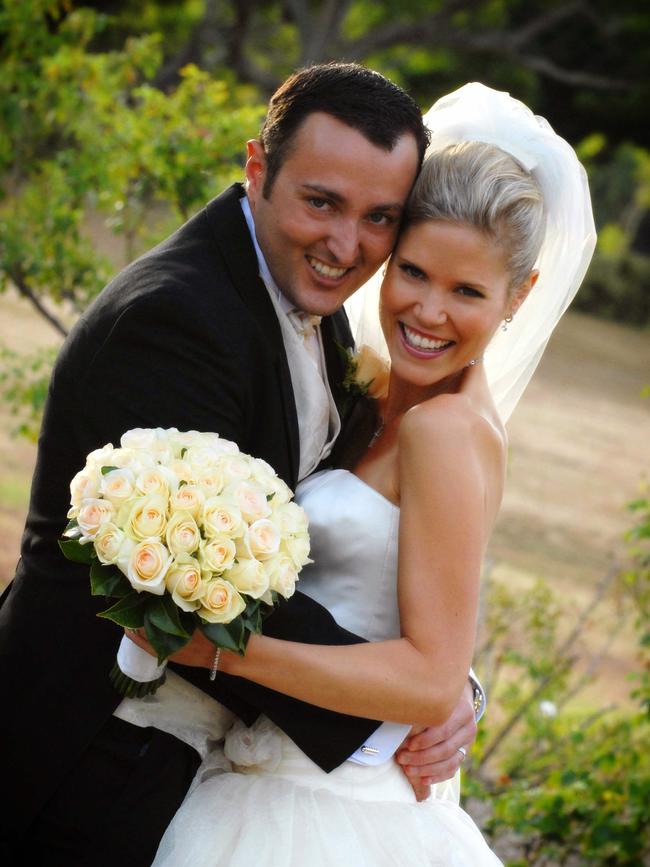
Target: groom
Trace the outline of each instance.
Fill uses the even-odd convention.
[[[134,427],[172,427],[214,431],[272,465],[291,488],[328,457],[341,425],[335,404],[342,399],[343,371],[335,343],[352,343],[342,303],[379,268],[393,246],[403,208],[428,141],[417,106],[400,89],[376,73],[354,65],[334,64],[306,69],[291,77],[273,96],[259,141],[248,142],[247,189],[234,184],[164,242],[121,272],[81,318],[61,350],[51,379],[20,562],[0,612],[0,670],[6,701],[0,718],[1,772],[10,807],[3,810],[2,864],[149,865],[161,834],[182,799],[199,761],[197,753],[187,744],[153,727],[142,728],[125,721],[108,677],[121,637],[114,625],[95,616],[104,604],[90,595],[87,568],[65,561],[57,546],[69,503],[69,483],[89,452]],[[213,685],[204,670],[177,666],[177,670],[194,688],[227,705],[248,723],[263,711],[326,771],[348,759],[373,760],[378,723],[325,711],[238,679],[219,676]],[[342,630],[323,607],[298,592],[268,619],[264,632],[277,637],[323,644],[355,643],[361,639]],[[448,726],[423,732],[407,759],[429,776],[452,774],[462,757],[457,748],[475,737],[471,703],[464,697]],[[294,345],[287,329],[301,311],[311,315],[304,345]]]

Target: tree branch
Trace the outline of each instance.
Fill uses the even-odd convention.
[[[18,292],[31,303],[41,316],[49,322],[62,337],[67,337],[68,331],[59,319],[46,308],[36,294],[31,290],[18,269],[14,269],[9,275]]]

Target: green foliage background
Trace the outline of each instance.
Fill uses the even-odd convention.
[[[95,249],[87,229],[88,216],[98,214],[124,242],[127,260],[139,254],[241,174],[245,140],[256,135],[270,90],[288,71],[311,59],[352,58],[376,67],[410,89],[424,110],[442,93],[474,78],[510,91],[545,116],[575,145],[589,172],[599,236],[598,250],[575,307],[646,329],[650,321],[650,219],[650,142],[643,118],[648,101],[650,12],[642,2],[551,3],[496,0],[469,2],[410,0],[293,3],[192,0],[84,4],[51,0],[2,0],[0,7],[0,293],[14,288],[64,337],[63,309],[74,319],[110,278],[113,266]],[[489,680],[491,701],[504,713],[481,724],[479,741],[466,780],[466,792],[489,807],[485,830],[509,855],[509,864],[634,865],[648,864],[650,813],[650,689],[648,675],[650,636],[650,505],[644,497],[634,504],[633,567],[596,592],[594,606],[609,592],[622,593],[639,637],[638,711],[578,714],[568,709],[579,684],[573,669],[572,640],[558,631],[560,604],[543,584],[524,600],[495,585],[477,668]],[[53,353],[29,357],[2,348],[0,359],[0,394],[15,408],[17,432],[36,437]]]

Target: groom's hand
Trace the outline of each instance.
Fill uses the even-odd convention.
[[[463,747],[467,752],[476,738],[477,730],[473,701],[473,690],[468,682],[456,707],[449,719],[443,724],[422,729],[407,738],[396,754],[396,759],[406,773],[419,801],[428,797],[430,785],[452,778],[466,756],[458,748]]]

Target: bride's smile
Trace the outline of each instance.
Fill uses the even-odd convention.
[[[391,358],[391,373],[394,381],[425,389],[428,395],[432,386],[442,385],[476,358],[480,358],[500,322],[510,313],[510,277],[504,251],[498,241],[473,227],[449,222],[431,220],[411,225],[402,235],[388,267],[381,291],[381,320]]]

